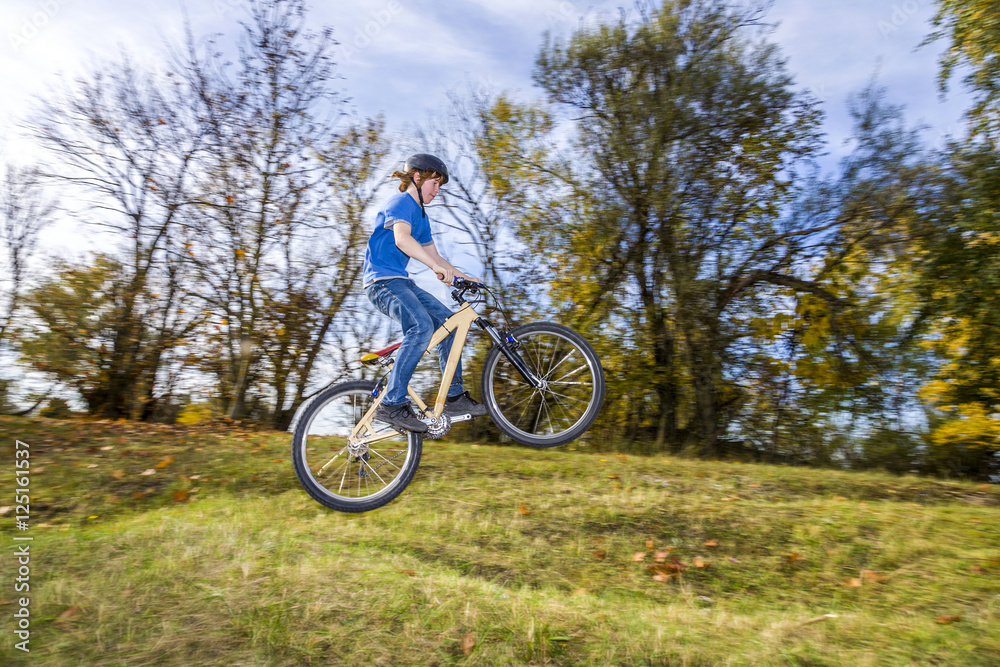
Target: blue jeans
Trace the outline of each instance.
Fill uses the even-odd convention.
[[[369,299],[378,310],[401,324],[404,337],[390,374],[383,405],[398,405],[408,401],[407,386],[421,357],[426,350],[434,332],[453,312],[434,296],[416,285],[413,281],[405,278],[394,278],[375,282],[365,290]],[[444,339],[437,347],[440,370],[444,373],[454,337],[454,333]],[[448,392],[449,398],[463,393],[462,370],[461,359]]]

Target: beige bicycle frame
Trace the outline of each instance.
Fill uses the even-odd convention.
[[[458,311],[448,318],[443,323],[433,334],[424,354],[429,352],[451,334],[455,334],[431,415],[435,419],[442,414],[450,385],[454,377],[471,326],[480,316],[468,303],[463,303]],[[399,431],[391,430],[378,436],[372,427],[373,413],[385,395],[383,391],[351,432],[350,441],[362,444],[370,444],[399,436]],[[414,401],[421,411],[426,411],[428,406],[411,386],[407,386],[407,394]]]

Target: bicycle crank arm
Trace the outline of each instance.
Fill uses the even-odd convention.
[[[463,414],[465,415],[450,416],[450,422],[453,423],[466,421],[470,421],[473,418],[471,414]]]

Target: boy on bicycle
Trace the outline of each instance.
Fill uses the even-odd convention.
[[[404,337],[381,403],[373,416],[400,430],[427,432],[427,425],[414,414],[407,394],[409,381],[434,332],[453,312],[434,296],[416,285],[409,277],[406,264],[412,258],[429,267],[444,284],[451,285],[455,276],[475,281],[452,265],[439,254],[432,239],[431,228],[424,206],[432,201],[449,179],[448,167],[437,157],[427,154],[415,154],[406,160],[402,172],[396,171],[391,176],[400,179],[399,193],[390,198],[377,214],[375,226],[367,245],[363,269],[363,285],[369,299],[377,309],[401,325]],[[486,408],[472,399],[463,387],[461,361],[459,361],[443,412],[448,416],[469,415],[475,417],[487,414]],[[437,345],[441,371],[444,372],[454,334]]]

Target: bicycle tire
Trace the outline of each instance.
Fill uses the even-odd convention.
[[[598,356],[589,343],[578,333],[566,326],[549,322],[537,322],[515,328],[511,333],[521,343],[517,353],[546,384],[542,389],[533,388],[516,369],[498,346],[494,346],[487,355],[483,368],[482,381],[483,400],[493,421],[501,431],[517,442],[536,448],[548,448],[568,443],[580,437],[595,422],[603,404],[605,389],[604,372]]]
[[[292,441],[292,457],[295,473],[304,490],[319,503],[337,511],[355,513],[369,511],[384,506],[399,496],[412,480],[421,459],[423,434],[397,431],[380,421],[374,424],[379,434],[397,433],[397,437],[368,445],[361,454],[350,450],[347,437],[372,404],[375,382],[353,381],[334,386],[321,392],[306,408],[298,419]],[[379,461],[377,465],[369,464],[372,459]],[[393,463],[402,456],[402,462]]]

